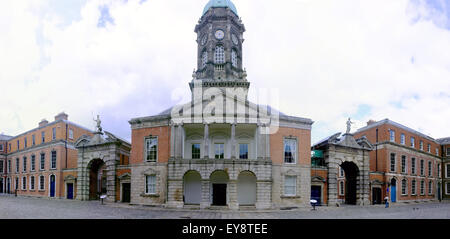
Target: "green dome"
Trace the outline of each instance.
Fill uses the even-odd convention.
[[[221,7],[225,8],[227,7],[237,15],[238,15],[237,10],[235,6],[231,1],[232,0],[210,0],[205,7],[203,11],[202,16],[211,8],[217,8]]]

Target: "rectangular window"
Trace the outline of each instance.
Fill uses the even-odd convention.
[[[31,158],[30,166],[31,164],[30,168],[31,166],[31,171],[35,171],[35,155],[32,155]]]
[[[8,160],[7,165],[7,172],[10,173],[11,171],[11,160]]]
[[[26,177],[23,177],[22,180],[22,190],[26,190]]]
[[[19,188],[19,179],[20,178],[16,177],[15,190],[18,190]]]
[[[396,167],[396,155],[393,153],[391,153],[390,156],[390,170],[391,172],[395,172],[396,170],[395,171]]]
[[[450,195],[450,182],[447,182],[446,185],[446,194],[449,195]]]
[[[73,139],[74,138],[73,133],[73,129],[69,129],[69,139]]]
[[[344,177],[344,173],[345,173],[343,168],[341,167],[339,167],[339,177]]]
[[[431,145],[429,144],[428,143],[427,148],[428,153],[431,153]]]
[[[51,154],[51,169],[56,169],[57,154],[56,151],[52,151]]]
[[[411,158],[411,172],[412,174],[416,174],[416,159],[415,158]]]
[[[44,190],[45,188],[45,178],[42,174],[39,178],[39,190]]]
[[[41,143],[45,143],[45,132],[41,132]]]
[[[248,144],[239,144],[239,158],[242,159],[248,159]]]
[[[450,178],[450,164],[446,164],[446,178]]]
[[[36,145],[35,144],[35,136],[33,133],[32,138],[32,146]]]
[[[146,178],[146,194],[156,194],[156,176],[154,175],[147,175]]]
[[[402,133],[401,136],[401,144],[404,145],[405,145],[405,134]]]
[[[442,177],[441,176],[441,164],[438,164],[437,166],[437,170],[438,178]]]
[[[11,143],[9,143],[9,152],[13,151],[11,149]]]
[[[395,142],[395,131],[393,130],[389,130],[390,136],[390,140],[391,142]]]
[[[339,184],[339,195],[343,196],[345,194],[345,190],[344,181],[340,181]]]
[[[284,139],[284,163],[290,164],[294,164],[296,163],[297,153],[297,140],[295,139]]]
[[[30,190],[34,190],[35,184],[35,178],[36,177],[32,176],[30,178]]]
[[[40,170],[44,170],[45,166],[45,153],[41,153],[40,156]]]
[[[432,175],[432,162],[430,161],[428,161],[428,176],[431,177]]]
[[[408,180],[404,179],[402,181],[402,187],[401,191],[402,195],[406,195],[407,193],[407,181]]]
[[[425,194],[425,182],[422,180],[420,183],[420,194],[423,195]]]
[[[420,141],[419,146],[420,144],[420,150],[423,150],[424,148],[423,141]]]
[[[27,157],[23,157],[23,172],[26,172],[27,170]]]
[[[2,160],[0,160],[0,173],[4,173],[4,161]]]
[[[201,154],[200,144],[192,144],[192,159],[200,159],[201,155],[200,152]]]
[[[24,138],[24,148],[27,148],[27,138]]]
[[[415,147],[415,138],[413,137],[410,138],[411,147]]]
[[[224,159],[224,144],[215,144],[215,159]]]
[[[406,169],[407,167],[406,163],[407,159],[406,161],[406,156],[402,155],[401,158],[401,171],[402,173],[406,173]]]
[[[439,149],[437,147],[435,151],[436,151],[436,156],[439,156]]]
[[[412,191],[411,192],[412,195],[416,195],[416,182],[417,181],[413,180],[411,186]]]
[[[433,184],[431,180],[430,180],[428,184],[428,195],[432,195],[433,193]]]
[[[17,141],[17,150],[21,149],[20,148],[20,143],[18,139]]]
[[[285,176],[285,195],[288,196],[295,196],[296,194],[296,181],[297,177],[295,176]]]
[[[0,144],[0,151],[3,151],[3,144]]]
[[[149,162],[155,162],[157,161],[158,149],[158,138],[156,137],[150,137],[146,139],[146,161]]]
[[[424,160],[420,160],[420,175],[422,175],[423,177],[424,173]]]
[[[450,156],[450,147],[448,147],[446,151],[446,155],[449,156]]]
[[[55,140],[56,138],[56,128],[52,128],[52,140]]]
[[[19,173],[19,158],[16,158],[16,173]]]

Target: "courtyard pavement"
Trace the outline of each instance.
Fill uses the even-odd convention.
[[[237,211],[225,210],[171,209],[134,205],[119,203],[105,203],[102,205],[100,201],[85,201],[36,198],[7,195],[0,195],[0,219],[450,219],[450,202],[437,203],[427,203],[395,204],[388,208],[384,208],[384,205],[369,206],[361,207],[363,206],[316,207],[317,210],[310,210],[313,208],[305,208],[286,210],[268,210],[264,211],[248,210],[241,210]]]

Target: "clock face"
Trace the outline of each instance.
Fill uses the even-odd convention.
[[[234,34],[232,34],[232,40],[235,45],[238,45],[239,41],[238,43],[238,39],[236,35]]]
[[[217,30],[215,33],[215,35],[216,39],[221,40],[224,38],[225,34],[223,30]]]
[[[202,37],[201,44],[201,45],[205,45],[208,39],[208,35],[206,34]]]

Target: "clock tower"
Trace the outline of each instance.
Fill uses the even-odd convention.
[[[201,83],[203,87],[217,87],[221,88],[238,87],[242,87],[247,91],[250,84],[246,78],[246,73],[243,68],[242,59],[242,45],[244,41],[243,35],[245,28],[237,13],[235,5],[229,0],[210,0],[204,9],[201,17],[195,28],[197,35],[198,52],[197,53],[197,70],[194,70],[193,76],[193,80],[190,84],[191,90],[195,87],[193,82]]]

